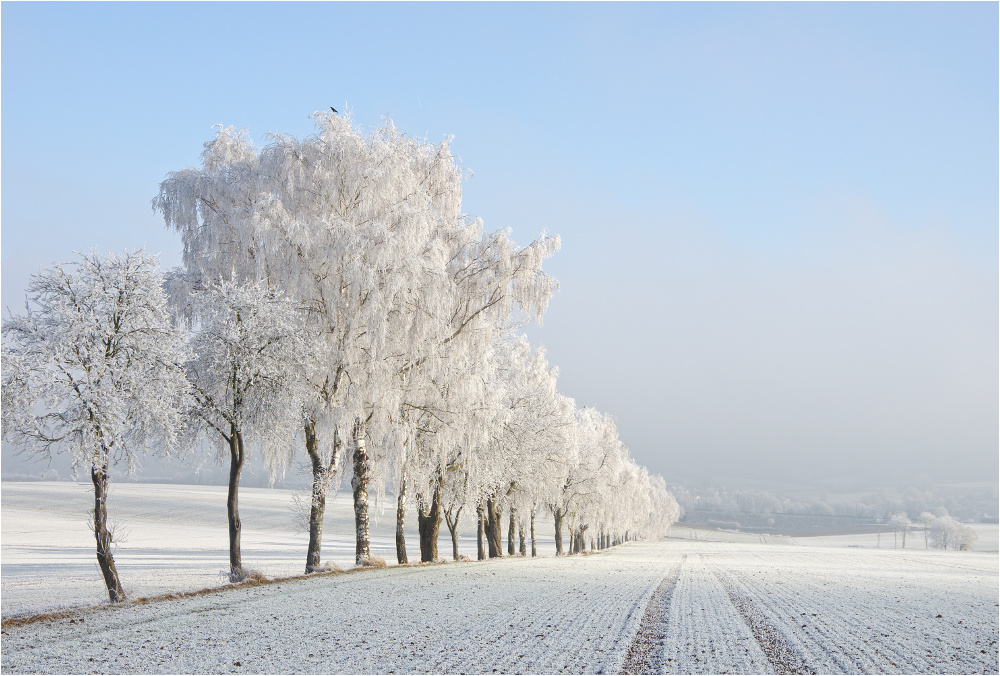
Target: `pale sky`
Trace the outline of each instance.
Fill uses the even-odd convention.
[[[998,221],[998,5],[994,3],[516,3],[219,3],[3,3],[1,20],[2,306],[18,312],[28,275],[79,250],[148,247],[169,267],[180,263],[180,243],[149,207],[166,172],[193,166],[215,123],[245,128],[263,144],[265,132],[311,133],[310,113],[333,105],[370,130],[388,113],[401,131],[435,142],[453,134],[453,150],[475,175],[465,186],[464,209],[526,244],[542,230],[561,235],[564,247],[547,268],[562,283],[543,326],[528,332],[561,370],[561,391],[613,414],[636,460],[673,482],[730,477],[805,482],[864,477],[874,483],[998,479]]]

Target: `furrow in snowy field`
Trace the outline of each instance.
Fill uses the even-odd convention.
[[[687,558],[685,553],[663,578],[647,604],[638,631],[629,648],[624,660],[621,674],[637,674],[660,673],[662,669],[662,648],[665,635],[665,622],[671,594],[676,584],[682,566]]]
[[[788,641],[778,627],[771,623],[752,599],[732,582],[729,576],[716,566],[711,566],[710,570],[719,580],[737,611],[752,633],[777,674],[805,674],[814,673]],[[703,554],[700,558],[705,559]]]
[[[909,558],[850,551],[805,552],[790,550],[764,556],[760,553],[718,555],[719,565],[724,567],[813,668],[828,673],[968,673],[997,670],[997,575],[978,571],[974,566],[947,570]]]
[[[716,548],[733,546],[711,543],[695,543],[695,547],[682,567],[668,607],[662,661],[663,674],[741,673],[746,674],[773,673],[772,666],[748,627],[742,620],[716,576],[711,573],[698,555],[698,547]]]

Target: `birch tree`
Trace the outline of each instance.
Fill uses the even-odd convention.
[[[226,278],[279,284],[288,294],[309,308],[312,332],[324,340],[304,424],[341,432],[350,442],[358,561],[368,555],[368,485],[381,494],[399,452],[415,432],[404,413],[406,388],[401,386],[401,376],[432,365],[435,352],[456,343],[471,324],[517,310],[529,317],[541,314],[555,284],[540,272],[540,263],[558,247],[558,239],[543,238],[525,248],[515,247],[503,230],[484,235],[481,224],[461,214],[461,175],[445,141],[437,146],[419,142],[398,133],[389,121],[365,138],[346,117],[317,113],[317,134],[303,140],[272,134],[269,144],[258,152],[243,132],[223,128],[206,146],[201,169],[170,173],[153,205],[185,241],[185,266]],[[340,445],[328,443],[330,461],[314,462],[314,486],[326,485]],[[318,510],[321,491],[314,489],[314,513]],[[313,429],[305,438],[319,441],[319,433]],[[318,543],[310,542],[310,552],[318,551]]]
[[[195,434],[220,442],[220,458],[228,455],[230,468],[227,501],[231,580],[240,582],[245,576],[240,547],[242,526],[238,509],[238,493],[240,478],[248,454],[253,447],[262,454],[273,476],[291,457],[294,447],[294,431],[301,419],[302,381],[298,366],[307,346],[301,336],[298,311],[290,302],[261,285],[246,286],[228,282],[221,282],[193,295],[197,332],[192,345],[193,358],[186,364],[196,403],[194,408]]]
[[[125,597],[112,554],[113,534],[107,525],[109,469],[117,461],[129,472],[136,468],[138,452],[151,449],[167,454],[175,450],[187,384],[181,366],[184,357],[181,332],[173,328],[155,257],[138,252],[101,256],[91,252],[72,264],[57,265],[30,278],[24,315],[12,316],[3,324],[3,437],[34,453],[68,452],[75,468],[89,468],[94,489],[93,529],[97,559],[111,602],[124,601]]]

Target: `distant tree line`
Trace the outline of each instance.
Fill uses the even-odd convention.
[[[522,248],[504,230],[489,232],[461,211],[461,173],[446,141],[436,146],[401,135],[389,121],[366,137],[344,116],[316,113],[317,133],[302,140],[276,134],[257,149],[244,133],[226,127],[205,144],[201,168],[169,173],[152,205],[182,238],[184,266],[161,277],[154,258],[140,252],[103,256],[91,253],[33,276],[24,313],[4,321],[3,435],[38,452],[68,451],[77,467],[90,470],[95,492],[94,525],[98,559],[112,602],[125,599],[114,565],[107,521],[108,467],[119,462],[128,470],[143,451],[167,454],[186,464],[207,439],[230,469],[227,503],[231,580],[247,576],[240,552],[239,483],[249,457],[258,456],[277,477],[303,449],[312,470],[305,572],[320,571],[325,501],[331,486],[350,476],[355,516],[356,564],[370,564],[369,497],[394,493],[397,500],[397,560],[408,562],[404,533],[407,500],[416,504],[421,561],[435,561],[441,521],[450,530],[453,558],[459,558],[456,529],[462,513],[476,515],[479,559],[503,556],[502,535],[506,529],[508,555],[536,555],[535,522],[543,513],[554,520],[556,554],[604,548],[629,539],[662,536],[680,513],[665,483],[632,460],[610,416],[578,405],[556,388],[557,370],[519,332],[526,321],[540,321],[557,284],[541,266],[559,247],[559,238],[543,236]]]
[[[943,510],[956,518],[968,521],[997,522],[997,499],[996,488],[967,489],[963,491],[950,491],[945,488],[933,487],[925,489],[910,487],[900,491],[884,491],[860,493],[850,499],[830,500],[819,496],[814,500],[794,499],[776,496],[771,491],[755,489],[697,488],[674,485],[670,489],[683,510],[688,514],[699,510],[735,514],[771,515],[780,514],[845,517],[870,520],[874,522],[885,522],[893,515],[902,512],[916,522],[922,513]]]

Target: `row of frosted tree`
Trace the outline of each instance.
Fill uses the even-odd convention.
[[[223,128],[205,145],[201,167],[168,174],[152,204],[183,241],[183,267],[161,278],[154,259],[140,252],[108,256],[86,255],[75,265],[57,266],[32,278],[26,312],[4,322],[3,434],[39,451],[70,450],[79,466],[90,468],[95,491],[94,527],[98,558],[112,601],[125,598],[114,567],[107,521],[107,474],[112,461],[131,467],[144,449],[183,454],[208,439],[230,466],[228,501],[231,576],[236,581],[246,575],[240,555],[239,480],[250,453],[260,455],[274,476],[288,467],[298,447],[308,455],[312,471],[306,572],[320,571],[323,518],[328,490],[350,477],[356,523],[356,561],[369,561],[369,498],[397,497],[397,560],[408,561],[403,532],[407,500],[415,503],[422,561],[435,560],[442,519],[450,530],[455,558],[459,517],[476,513],[480,558],[501,556],[504,526],[511,554],[516,536],[536,555],[535,517],[553,518],[558,555],[638,537],[659,537],[678,516],[679,509],[664,482],[631,460],[610,416],[577,405],[556,388],[557,370],[518,331],[527,321],[540,321],[557,284],[541,266],[559,247],[558,238],[542,236],[524,248],[514,245],[507,231],[488,232],[461,211],[461,172],[445,141],[436,146],[400,135],[388,121],[368,137],[334,113],[315,114],[317,133],[302,140],[275,134],[259,149],[241,132]]]

